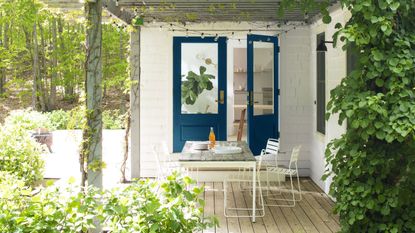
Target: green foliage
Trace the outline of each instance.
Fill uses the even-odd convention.
[[[51,111],[57,107],[52,104],[60,99],[76,101],[84,90],[85,64],[86,53],[85,46],[85,26],[80,17],[83,11],[61,14],[48,10],[39,0],[0,0],[0,78],[6,77],[7,82],[5,87],[9,92],[2,95],[14,94],[13,90],[19,90],[19,96],[32,95],[33,88],[35,53],[38,58],[36,82],[36,98],[37,103],[36,110]],[[103,84],[106,89],[111,89],[115,92],[125,92],[128,80],[128,64],[127,60],[129,39],[126,27],[119,27],[114,24],[104,24],[102,28],[103,32],[102,60],[103,68]],[[35,50],[36,41],[39,49]],[[56,97],[51,94],[56,90]]]
[[[343,0],[341,4],[352,13],[351,19],[344,25],[335,25],[340,30],[335,36],[345,43],[344,50],[353,45],[359,53],[359,66],[332,91],[328,109],[330,114],[339,113],[339,124],[347,121],[348,129],[342,137],[331,142],[328,146],[326,153],[329,169],[326,176],[334,175],[330,193],[337,199],[335,210],[339,213],[343,232],[415,232],[415,200],[412,196],[415,191],[415,172],[413,168],[415,164],[415,48],[415,2],[411,0],[383,0],[377,1],[365,0],[359,1]]]
[[[93,221],[95,216],[99,215],[99,192],[95,189],[89,188],[83,193],[80,187],[71,185],[66,187],[61,187],[51,186],[44,189],[39,192],[26,187],[18,180],[14,179],[13,183],[6,179],[0,181],[0,208],[3,212],[0,216],[0,228],[4,232],[20,232],[24,233],[39,232],[49,232],[53,233],[66,232],[70,233],[87,232],[88,229],[93,229],[95,226]]]
[[[186,77],[186,81],[182,81],[182,96],[181,96],[183,104],[194,105],[198,97],[204,90],[208,90],[208,91],[213,89],[213,84],[210,80],[215,78],[215,76],[208,74],[204,73],[206,72],[206,67],[202,66],[199,67],[200,75],[198,75],[192,71],[189,71]]]
[[[125,128],[125,123],[126,117],[123,113],[122,115],[119,110],[107,110],[109,111],[104,111],[102,116],[103,118],[103,128],[106,129],[121,129]]]
[[[42,149],[39,144],[32,139],[26,130],[23,125],[15,124],[17,125],[0,126],[0,171],[7,172],[14,175],[25,182],[27,185],[31,185],[43,178],[44,162],[42,156],[41,158]]]
[[[47,116],[47,117],[51,126],[49,129],[51,130],[64,129],[68,129],[69,122],[73,119],[71,115],[72,111],[68,112],[67,112],[63,110],[56,110],[46,114],[43,114]]]
[[[84,106],[80,106],[66,112],[66,116],[67,114],[69,121],[68,119],[67,125],[62,128],[59,129],[62,130],[71,130],[82,129],[83,127],[86,123],[86,110]]]
[[[53,124],[51,124],[50,120],[47,115],[40,112],[28,110],[15,110],[10,113],[8,117],[6,117],[5,121],[5,125],[10,126],[14,126],[19,127],[23,129],[30,130],[34,130],[40,128],[53,129]]]
[[[160,182],[147,180],[134,183],[123,190],[108,193],[104,195],[104,216],[105,220],[112,232],[126,233],[131,232],[161,232],[165,233],[188,232],[193,232],[202,230],[209,226],[217,225],[217,221],[215,218],[203,219],[204,202],[200,198],[203,188],[198,187],[188,190],[189,185],[195,182],[187,177],[182,177],[177,173],[173,173],[165,182]]]
[[[39,128],[43,128],[47,129],[51,131],[58,130],[71,130],[82,129],[82,127],[85,123],[85,107],[77,107],[69,111],[59,110],[51,111],[53,112],[44,113],[28,110],[20,110],[12,111],[9,116],[5,120],[5,125],[12,126],[18,126],[23,129],[28,130],[34,130]],[[126,114],[121,114],[119,110],[107,110],[103,112],[103,129],[121,129],[125,128]]]
[[[23,183],[10,174],[0,172],[0,208],[2,212],[0,216],[0,229],[5,232],[49,232],[54,233],[62,232],[73,233],[86,232],[94,227],[94,220],[99,222],[111,232],[117,233],[126,232],[159,233],[193,232],[202,230],[209,226],[217,225],[216,218],[203,219],[203,212],[204,204],[199,197],[204,189],[195,187],[191,190],[186,189],[194,182],[187,177],[182,177],[176,173],[163,182],[146,180],[138,181],[126,187],[102,191],[92,188],[88,188],[83,191],[80,187],[72,185],[65,187],[50,186],[40,191],[35,191],[30,188],[25,187]]]

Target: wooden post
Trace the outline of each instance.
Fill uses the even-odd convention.
[[[140,86],[140,28],[135,28],[130,34],[130,55],[129,59],[130,65],[130,77],[133,82],[131,89],[130,95],[131,129],[130,145],[131,151],[131,178],[140,178],[140,92],[139,94]]]
[[[86,94],[87,124],[83,134],[85,146],[84,150],[85,159],[87,159],[87,177],[88,185],[92,185],[99,188],[102,188],[102,104],[101,106],[102,100],[102,0],[97,0],[93,2],[89,0],[86,5],[87,28],[86,33],[86,45],[87,55],[85,64],[86,72],[85,88]]]

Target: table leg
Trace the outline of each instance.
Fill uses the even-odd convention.
[[[252,222],[256,223],[256,162],[253,167],[253,176],[252,174],[253,180],[253,203],[252,207],[253,211],[252,216]]]

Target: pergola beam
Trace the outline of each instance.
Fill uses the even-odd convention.
[[[132,21],[135,17],[134,13],[129,10],[122,7],[118,4],[117,4],[115,0],[107,0],[104,5],[104,6],[108,12],[109,13],[114,17],[118,18],[119,19],[127,24],[131,25],[132,23]]]

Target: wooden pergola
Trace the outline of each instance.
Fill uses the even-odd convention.
[[[170,22],[174,21],[179,22],[220,22],[227,21],[235,22],[246,21],[259,22],[267,21],[278,22],[297,21],[308,23],[312,22],[319,13],[319,11],[315,10],[311,12],[304,13],[301,9],[297,8],[287,11],[282,15],[278,14],[281,4],[281,0],[171,0],[167,1],[163,0],[103,0],[103,6],[109,14],[118,18],[129,25],[136,16],[143,17],[146,22],[151,22],[155,20],[159,22]],[[91,0],[41,0],[50,8],[56,8],[64,12],[76,10],[82,10],[84,3]],[[336,0],[331,0],[332,5],[336,3]]]

